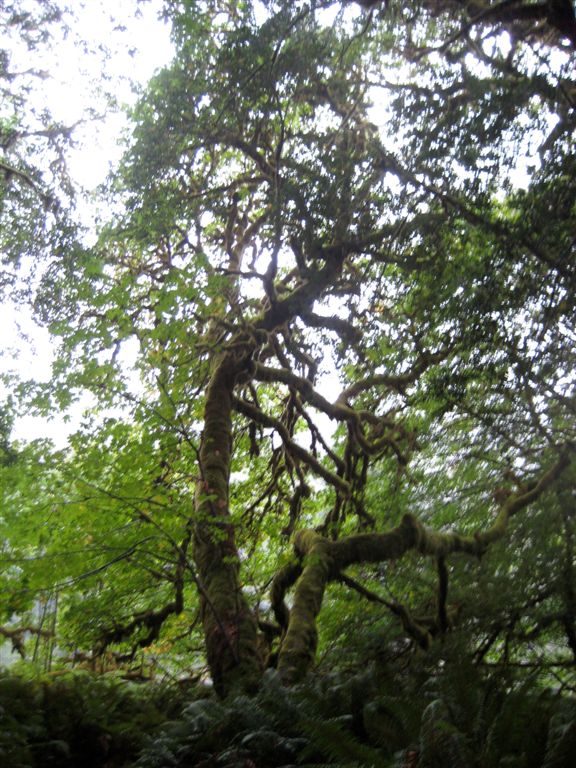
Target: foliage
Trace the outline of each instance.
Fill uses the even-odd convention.
[[[176,47],[175,60],[152,79],[132,113],[133,129],[121,168],[109,182],[110,217],[92,249],[67,248],[40,283],[37,307],[60,346],[50,383],[22,386],[18,397],[43,413],[58,413],[88,394],[93,405],[63,451],[39,441],[13,447],[3,428],[1,449],[4,633],[18,642],[27,634],[47,644],[46,668],[56,663],[55,644],[72,660],[79,651],[96,666],[113,653],[123,667],[145,653],[170,675],[210,673],[216,692],[228,702],[196,701],[153,743],[143,761],[222,761],[316,760],[380,764],[418,743],[422,764],[501,762],[559,761],[572,744],[571,720],[552,712],[551,697],[520,676],[507,690],[493,682],[490,670],[536,669],[548,688],[565,685],[576,658],[576,574],[574,568],[574,349],[575,113],[572,29],[548,13],[533,18],[535,4],[516,3],[505,19],[493,3],[471,17],[463,4],[423,2],[415,10],[398,3],[279,3],[186,2],[165,2]],[[398,697],[388,689],[355,706],[352,687],[334,686],[349,704],[330,708],[334,692],[321,686],[384,652],[402,660],[454,644],[463,657],[447,653],[433,681],[450,689],[424,693],[411,685]],[[287,692],[263,669],[276,661],[284,683],[299,682],[315,665],[325,679]],[[50,620],[33,623],[39,595],[51,609]],[[464,671],[476,684],[450,686],[451,674]],[[279,705],[295,715],[291,731]],[[510,729],[529,736],[506,740]]]
[[[58,678],[29,681],[22,678],[3,675],[0,679],[0,754],[3,764],[19,768],[42,768],[46,766],[72,767],[81,764],[88,766],[124,766],[133,760],[141,747],[145,734],[149,734],[161,724],[165,718],[154,701],[161,698],[157,692],[135,688],[124,682],[90,676],[85,673],[75,673]]]
[[[274,670],[265,674],[260,692],[254,697],[238,696],[219,702],[206,690],[135,686],[112,676],[96,676],[81,672],[32,680],[4,675],[0,680],[0,753],[7,764],[29,768],[78,765],[136,766],[239,765],[337,765],[401,766],[416,758],[420,766],[524,766],[566,766],[574,755],[575,699],[554,694],[534,676],[525,680],[481,675],[473,667],[459,663],[453,651],[444,651],[444,666],[423,659],[409,671],[379,661],[364,669],[326,675],[299,686],[285,688]]]
[[[181,718],[163,728],[144,750],[137,764],[142,768],[156,766],[214,765],[231,766],[247,764],[278,766],[290,764],[350,766],[354,765],[401,766],[416,756],[418,766],[480,766],[488,768],[504,765],[537,766],[549,764],[568,765],[557,761],[573,754],[573,719],[576,714],[574,699],[561,700],[542,689],[534,678],[522,684],[483,679],[454,659],[449,667],[421,680],[416,688],[414,679],[375,667],[343,677],[334,675],[288,689],[282,686],[275,673],[267,673],[258,696],[231,698],[224,703],[211,699],[199,699],[184,707]],[[531,721],[527,729],[525,718]]]
[[[66,164],[66,154],[71,142],[72,127],[64,125],[52,116],[50,107],[41,96],[44,82],[50,75],[42,66],[42,60],[54,52],[54,48],[68,27],[66,5],[56,2],[23,1],[3,3],[0,18],[2,45],[0,52],[0,237],[1,270],[0,289],[4,298],[19,303],[24,299],[31,300],[33,282],[30,278],[41,264],[58,256],[60,261],[66,252],[70,258],[75,246],[75,229],[68,214],[74,196]]]

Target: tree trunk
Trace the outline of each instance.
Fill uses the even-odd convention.
[[[225,356],[216,367],[207,393],[204,418],[204,429],[200,454],[201,477],[196,495],[193,549],[199,580],[202,588],[200,599],[208,663],[216,692],[222,697],[234,690],[250,690],[256,687],[262,674],[262,665],[257,642],[257,628],[255,618],[243,596],[239,578],[239,557],[229,511],[228,500],[232,431],[232,395],[237,373],[237,363]]]
[[[200,453],[201,474],[195,505],[193,553],[201,589],[200,601],[208,662],[215,689],[221,697],[234,690],[251,690],[257,686],[262,676],[263,664],[259,649],[257,623],[242,593],[239,575],[239,558],[229,508],[229,480],[231,459],[233,396],[238,380],[247,376],[256,347],[274,330],[309,308],[341,271],[345,253],[341,247],[332,246],[323,250],[325,261],[315,272],[311,271],[304,283],[283,299],[273,301],[253,326],[254,333],[248,336],[241,331],[220,358],[215,361],[205,403],[204,428]],[[232,304],[235,300],[231,287],[228,298]],[[234,265],[241,264],[238,257]]]

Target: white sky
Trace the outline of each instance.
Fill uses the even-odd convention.
[[[72,4],[77,17],[72,26],[71,34],[56,43],[57,56],[40,52],[31,58],[24,48],[18,49],[18,40],[12,41],[13,61],[20,71],[33,67],[50,73],[50,78],[32,81],[36,89],[32,97],[37,106],[47,105],[56,120],[68,125],[75,124],[90,106],[103,115],[105,102],[98,90],[112,90],[120,105],[134,103],[136,96],[134,84],[144,85],[156,70],[170,61],[173,51],[169,36],[169,28],[157,18],[161,0],[153,0],[137,5],[136,0],[88,0]],[[118,110],[95,122],[80,125],[73,134],[77,145],[70,154],[70,172],[76,183],[85,191],[79,211],[82,222],[89,223],[94,213],[89,202],[89,194],[103,181],[122,153],[120,139],[127,126],[126,117]],[[0,351],[0,372],[13,371],[25,379],[33,376],[37,380],[46,380],[50,378],[52,356],[50,335],[35,325],[25,307],[4,304],[0,309],[0,325],[2,341]],[[77,408],[66,425],[60,417],[50,421],[31,416],[18,419],[12,437],[18,440],[28,440],[40,437],[51,437],[58,446],[65,443],[67,435],[79,424],[82,408]],[[0,383],[0,402],[9,394]],[[78,46],[77,40],[85,40],[86,46]]]

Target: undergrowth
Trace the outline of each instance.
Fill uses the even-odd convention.
[[[179,718],[166,724],[148,742],[137,763],[137,768],[237,768],[307,766],[326,766],[389,768],[572,768],[576,763],[576,701],[541,687],[536,677],[517,682],[500,677],[485,679],[473,666],[452,664],[426,676],[405,677],[385,674],[375,666],[353,675],[335,674],[310,680],[306,685],[285,689],[274,672],[269,670],[258,695],[250,698],[241,696],[222,702],[210,698],[185,705]]]
[[[132,764],[141,749],[145,734],[153,733],[166,719],[162,690],[155,687],[141,688],[110,676],[99,676],[75,672],[53,679],[28,680],[10,675],[0,676],[0,767],[5,768],[99,768],[117,768]]]
[[[286,689],[272,669],[266,674],[258,695],[232,697],[223,702],[206,692],[193,694],[149,684],[137,686],[113,677],[74,673],[53,679],[31,681],[5,675],[0,678],[0,766],[8,768],[272,768],[335,766],[386,768],[572,768],[576,763],[576,700],[541,686],[536,676],[517,680],[504,676],[485,676],[470,664],[453,663],[395,674],[375,664],[360,671],[312,677],[306,684]]]

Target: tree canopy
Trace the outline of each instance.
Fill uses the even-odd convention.
[[[60,35],[66,27],[66,10],[51,2],[12,2],[3,4],[0,26],[3,41],[0,50],[0,92],[2,103],[0,111],[0,243],[1,261],[0,286],[2,296],[17,302],[29,292],[26,277],[33,269],[34,263],[42,257],[48,258],[70,247],[70,224],[65,215],[71,204],[72,192],[64,160],[64,151],[70,140],[71,129],[54,119],[48,105],[31,97],[42,91],[42,84],[50,74],[42,68],[41,54],[50,49],[53,33],[57,30]],[[18,272],[23,263],[26,267]]]
[[[456,638],[473,663],[563,668],[576,664],[576,590],[574,558],[575,271],[576,191],[574,54],[576,22],[569,2],[242,2],[166,0],[163,11],[173,28],[175,59],[151,79],[131,115],[133,127],[122,163],[105,189],[110,215],[93,248],[70,243],[38,283],[34,308],[59,344],[50,383],[23,382],[17,393],[29,408],[56,414],[90,394],[83,425],[62,449],[40,439],[24,445],[2,438],[3,632],[23,652],[30,629],[68,659],[87,654],[93,662],[113,652],[123,663],[141,653],[172,672],[208,673],[219,696],[258,689],[266,666],[276,666],[284,684],[295,684],[314,669],[359,665],[373,653],[401,655],[426,652],[443,638]],[[2,236],[17,246],[25,223],[3,224]],[[15,182],[31,194],[37,182],[14,164]],[[32,626],[26,617],[40,599],[44,620]]]

